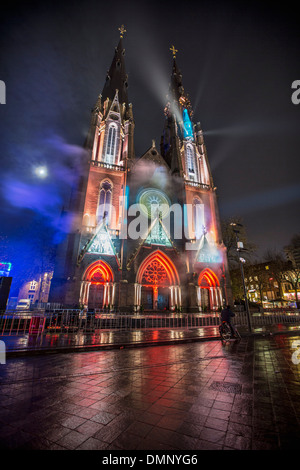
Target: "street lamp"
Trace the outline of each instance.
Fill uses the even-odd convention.
[[[251,324],[249,307],[245,282],[243,264],[247,261],[239,255],[238,255],[241,273],[243,286],[245,301],[245,305],[247,317],[248,327],[250,333],[251,331]],[[234,234],[235,233],[237,245],[237,252],[244,251],[243,242],[239,241],[239,230],[237,229],[233,229]],[[234,223],[230,223],[230,225],[234,227],[238,226],[242,227],[242,224]]]

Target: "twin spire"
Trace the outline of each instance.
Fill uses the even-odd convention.
[[[125,33],[127,32],[123,24],[118,29],[120,33],[119,43],[115,49],[115,55],[108,71],[102,93],[102,103],[108,98],[112,101],[115,96],[116,90],[118,90],[119,103],[125,103],[126,107],[128,106],[128,76],[125,67],[125,50],[123,46],[123,38]],[[173,44],[170,49],[173,57],[173,67],[171,81],[170,91],[175,99],[178,100],[182,95],[183,88],[181,81],[181,74],[176,63],[176,54],[178,51]]]
[[[118,90],[119,102],[121,103],[125,103],[126,107],[128,106],[128,95],[127,91],[128,87],[128,77],[126,73],[125,66],[125,51],[122,40],[126,30],[123,25],[119,28],[120,34],[120,39],[118,45],[115,49],[115,54],[110,68],[107,73],[106,80],[102,93],[102,99],[103,103],[108,97],[112,102],[115,96],[116,90]]]

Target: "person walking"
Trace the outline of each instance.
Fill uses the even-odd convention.
[[[232,312],[231,307],[232,306],[228,305],[221,311],[221,319],[222,323],[224,321],[228,323],[229,324],[232,336],[232,337],[236,337],[234,329],[231,323],[231,318],[235,316],[235,313]]]

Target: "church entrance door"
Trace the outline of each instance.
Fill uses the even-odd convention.
[[[156,250],[149,255],[141,264],[137,274],[137,278],[136,282],[141,286],[141,297],[139,301],[144,309],[145,310],[163,311],[164,310],[174,310],[176,303],[180,305],[180,299],[177,295],[179,282],[179,278],[175,266],[167,255],[159,250]],[[174,294],[176,291],[176,297]]]
[[[210,304],[209,289],[205,288],[202,288],[201,291],[201,305],[202,311],[210,310]]]
[[[89,293],[88,304],[88,308],[95,309],[103,308],[103,306],[104,286],[100,284],[91,284]]]
[[[169,308],[169,289],[167,288],[159,288],[158,290],[157,305],[157,309],[160,310],[168,310]]]
[[[153,291],[152,287],[144,287],[143,285],[141,293],[142,292],[141,298],[142,304],[145,310],[153,310]]]

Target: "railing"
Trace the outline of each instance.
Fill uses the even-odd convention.
[[[4,314],[0,315],[0,336],[9,335],[21,335],[33,333],[89,333],[98,330],[107,330],[111,329],[126,330],[155,329],[184,329],[189,329],[207,327],[214,327],[219,326],[219,312],[198,314],[176,313],[154,314],[123,314],[119,312],[108,313],[97,309],[94,313],[86,312],[75,309],[61,309],[48,312],[42,311],[7,312]],[[265,326],[279,323],[290,324],[300,323],[300,315],[299,311],[291,311],[286,313],[257,313],[251,314],[251,323],[253,327]],[[237,325],[244,326],[248,326],[246,312],[237,312],[233,322]]]
[[[195,182],[191,180],[186,180],[185,183],[186,185],[194,187],[208,190],[210,189],[210,185],[198,182]]]
[[[158,315],[144,315],[138,314],[134,315],[122,314],[118,312],[112,313],[100,313],[96,311],[93,313],[85,313],[79,310],[71,310],[67,309],[48,312],[20,312],[6,313],[0,316],[0,336],[7,335],[19,335],[31,333],[34,327],[36,332],[63,333],[74,333],[79,332],[84,333],[93,332],[96,330],[119,329],[126,330],[138,329],[177,328],[196,328],[210,326],[217,326],[219,323],[219,316],[217,313],[207,314],[173,314],[173,313]]]
[[[117,165],[103,162],[92,160],[91,159],[91,164],[94,166],[102,167],[103,168],[115,170],[120,171],[125,171],[125,167],[121,165]]]
[[[273,325],[283,323],[285,324],[298,323],[300,324],[300,311],[293,309],[295,310],[287,310],[283,312],[282,310],[278,311],[262,312],[253,313],[250,315],[251,321],[251,326],[262,326]],[[238,312],[234,318],[234,322],[236,325],[247,326],[248,324],[247,315],[245,311],[241,312]]]

